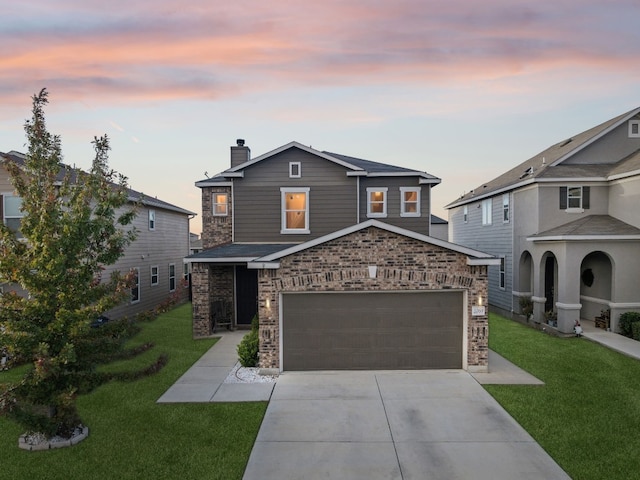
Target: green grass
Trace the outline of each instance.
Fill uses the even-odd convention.
[[[557,338],[495,315],[490,315],[490,348],[545,382],[544,386],[485,385],[486,390],[524,427],[573,479],[640,479],[640,362],[583,338]]]
[[[116,370],[144,366],[163,352],[169,354],[169,363],[157,374],[132,383],[111,382],[78,399],[79,413],[90,430],[90,437],[74,447],[41,452],[26,452],[17,448],[17,438],[23,431],[19,426],[0,416],[0,478],[15,479],[147,479],[241,479],[268,403],[186,404],[156,404],[156,400],[204,353],[216,342],[212,339],[193,340],[191,334],[191,305],[184,305],[161,316],[153,322],[143,325],[143,331],[130,341],[131,345],[153,342],[156,347],[137,358],[109,366]],[[15,372],[0,373],[0,384],[15,378]]]

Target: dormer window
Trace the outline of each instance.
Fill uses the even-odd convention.
[[[388,188],[383,188],[372,187],[367,189],[367,217],[387,217],[387,194]]]
[[[289,165],[289,177],[292,178],[301,178],[301,162],[290,162]]]
[[[632,138],[640,138],[640,120],[630,120],[629,123],[629,137]]]

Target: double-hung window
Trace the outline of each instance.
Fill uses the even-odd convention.
[[[492,225],[492,199],[487,199],[482,201],[481,207],[482,209],[482,225]]]
[[[302,188],[295,188],[281,187],[281,234],[310,234],[309,223],[309,198],[310,188],[306,187]]]
[[[213,203],[212,214],[215,216],[228,216],[228,193],[212,193],[212,205]]]
[[[169,271],[168,269],[169,275],[169,291],[172,292],[176,290],[176,279],[175,264],[169,264]]]
[[[148,227],[150,231],[154,231],[155,230],[156,220],[156,214],[155,210],[149,210],[148,213]]]
[[[590,208],[590,187],[584,186],[569,186],[565,187],[560,187],[560,210],[579,211]]]
[[[159,284],[159,267],[157,266],[152,266],[150,267],[151,285],[154,286]]]
[[[463,221],[464,223],[468,223],[468,206],[466,205],[464,206],[463,207]]]
[[[138,303],[140,300],[140,271],[137,267],[133,269],[134,280],[133,285],[131,289],[131,303]]]
[[[367,217],[387,217],[387,194],[388,188],[384,187],[381,188],[377,187],[367,188]]]
[[[510,219],[510,197],[508,193],[503,195],[502,199],[503,211],[503,223],[509,223]]]
[[[401,201],[401,217],[420,217],[420,187],[400,187]]]
[[[505,280],[506,264],[506,260],[504,256],[501,256],[500,259],[499,281],[499,288],[501,289],[505,289]]]
[[[22,207],[22,200],[20,196],[4,195],[2,199],[3,209],[3,219],[6,226],[15,233],[18,238],[22,238],[22,234],[20,232],[20,227],[24,214],[21,209]]]

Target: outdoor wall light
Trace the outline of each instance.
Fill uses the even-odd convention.
[[[478,306],[482,306],[482,296],[478,296]]]
[[[267,309],[270,309],[270,299],[268,298],[267,297],[265,305]]]

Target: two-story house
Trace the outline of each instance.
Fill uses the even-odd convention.
[[[124,255],[113,265],[106,267],[102,278],[106,280],[112,271],[128,272],[133,270],[136,274],[136,283],[127,302],[104,314],[113,319],[126,315],[132,315],[155,308],[173,296],[187,299],[188,292],[186,280],[188,272],[182,258],[189,253],[189,221],[194,213],[156,198],[146,196],[134,190],[128,190],[129,200],[140,204],[138,214],[133,223],[138,233],[137,239],[128,247]],[[19,235],[20,224],[23,214],[21,210],[21,199],[16,196],[7,171],[3,166],[4,162],[24,163],[24,155],[18,152],[12,151],[8,153],[0,153],[0,210],[2,221]],[[13,291],[25,294],[18,285],[10,284],[0,284],[0,292]],[[61,168],[60,179],[65,174]]]
[[[640,292],[637,287],[640,264],[640,109],[637,108],[555,144],[496,178],[482,185],[449,204],[449,237],[452,242],[489,252],[501,259],[500,265],[489,272],[489,303],[508,312],[521,312],[521,299],[532,299],[534,320],[547,323],[562,332],[571,333],[576,320],[592,321],[603,311],[610,313],[610,328],[615,332],[620,313],[631,310],[640,310]]]
[[[231,148],[231,168],[195,184],[202,190],[203,251],[184,260],[192,265],[194,336],[210,335],[218,322],[247,327],[257,313],[260,324],[260,368],[283,370],[395,368],[460,368],[487,370],[487,318],[485,313],[487,265],[497,263],[495,257],[430,236],[430,192],[441,180],[428,173],[324,151],[293,142],[252,159],[243,139]]]

